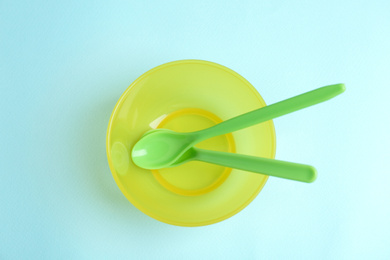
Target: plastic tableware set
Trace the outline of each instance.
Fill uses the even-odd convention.
[[[266,106],[261,97],[249,82],[233,71],[223,66],[210,62],[198,60],[182,60],[161,65],[145,73],[132,83],[119,100],[112,114],[107,131],[107,155],[111,171],[116,182],[123,193],[135,206],[149,216],[166,223],[183,226],[200,226],[216,223],[234,215],[250,203],[264,186],[268,176],[272,176],[309,183],[316,179],[317,173],[314,167],[297,163],[275,160],[275,135],[272,119],[328,100],[343,92],[346,87],[342,84],[330,85]]]

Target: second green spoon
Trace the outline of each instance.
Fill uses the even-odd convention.
[[[267,175],[287,179],[309,183],[313,182],[317,176],[317,171],[313,166],[289,162],[266,158],[223,152],[213,151],[192,147],[185,152],[177,161],[170,165],[170,167],[174,167],[190,161],[201,161],[218,165]]]
[[[237,169],[258,173],[281,178],[310,183],[317,179],[317,171],[313,166],[289,162],[266,158],[244,155],[233,153],[214,151],[191,147],[174,162],[168,167],[175,167],[191,161],[200,161]],[[163,131],[168,131],[165,129],[153,129],[143,135],[143,137],[154,132]]]

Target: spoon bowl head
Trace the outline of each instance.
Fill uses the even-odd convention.
[[[132,158],[134,163],[138,166],[145,169],[157,169],[169,167],[174,162],[192,145],[193,138],[189,134],[183,133],[179,133],[169,130],[163,129],[165,130],[153,130],[145,134],[134,146],[132,150]]]

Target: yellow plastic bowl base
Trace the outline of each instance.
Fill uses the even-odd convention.
[[[132,204],[147,215],[165,223],[182,226],[201,226],[216,223],[228,218],[239,212],[255,198],[267,181],[268,176],[237,170],[200,162],[192,162],[176,167],[150,171],[135,166],[130,157],[132,147],[146,131],[157,128],[165,128],[181,132],[188,132],[206,128],[233,117],[264,106],[265,102],[251,84],[234,71],[215,63],[198,60],[181,60],[161,65],[145,73],[130,85],[118,101],[112,113],[108,127],[106,144],[108,160],[113,177],[122,192]],[[272,120],[226,135],[212,138],[196,145],[201,148],[271,158],[275,157],[275,132]]]

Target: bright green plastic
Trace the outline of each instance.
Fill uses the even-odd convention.
[[[214,126],[194,133],[196,137],[195,142],[199,142],[212,137],[236,131],[260,123],[291,113],[296,111],[328,100],[340,94],[345,91],[345,84],[336,84],[319,88],[302,94],[267,106],[230,119]]]
[[[296,111],[328,100],[344,92],[345,88],[344,84],[336,84],[319,88],[314,90],[279,102],[238,116],[225,121],[206,129],[189,133],[179,133],[172,131],[155,131],[142,137],[134,146],[132,152],[132,159],[137,166],[147,169],[157,169],[169,167],[185,153],[190,148],[200,142],[209,138],[229,133],[285,115]]]
[[[313,166],[289,162],[272,159],[258,157],[224,152],[206,150],[194,147],[191,147],[173,163],[168,167],[175,167],[191,161],[201,161],[223,166],[238,169],[255,173],[265,174],[270,176],[310,183],[316,180],[317,176],[317,171]],[[165,131],[170,131],[165,129],[156,129],[146,132],[143,137],[154,132]]]
[[[186,151],[171,167],[180,165],[193,160],[206,162],[232,168],[248,171],[255,173],[265,174],[271,176],[287,179],[309,183],[313,182],[317,176],[317,172],[315,168],[309,165],[295,163],[271,159],[252,156],[208,150],[192,147]]]

